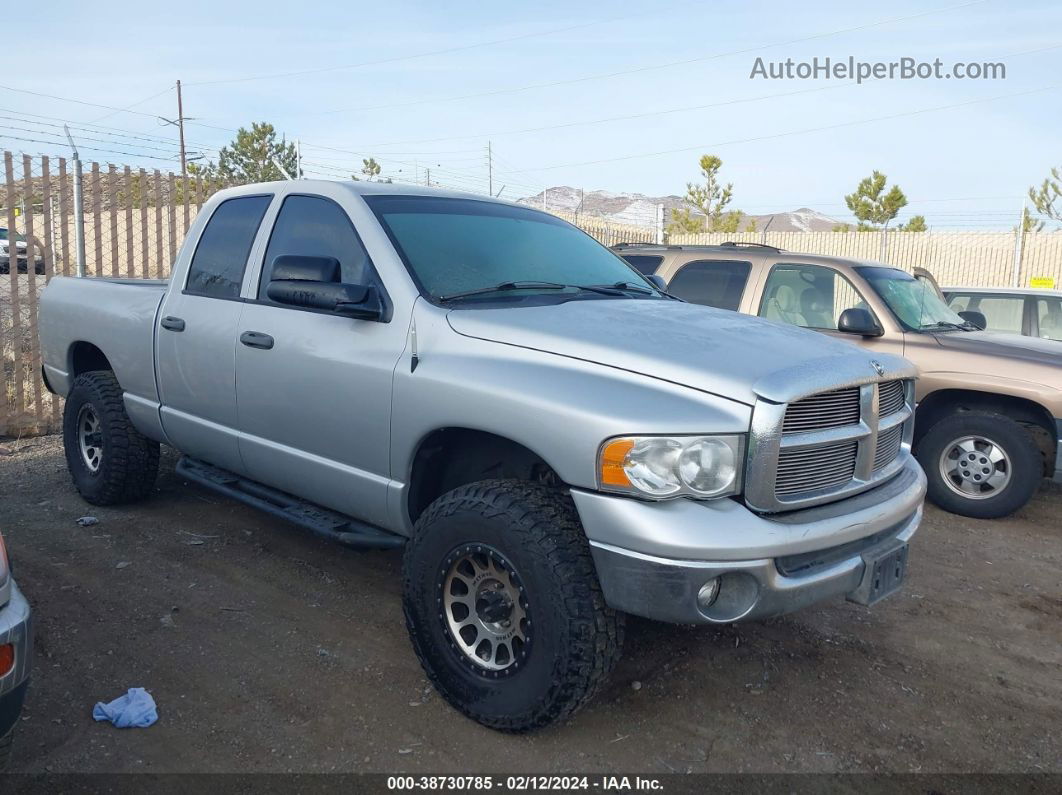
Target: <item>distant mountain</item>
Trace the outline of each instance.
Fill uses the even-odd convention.
[[[616,193],[605,191],[585,191],[567,186],[551,187],[533,196],[523,198],[516,201],[532,206],[564,211],[585,213],[591,216],[601,217],[615,223],[639,225],[655,225],[657,204],[664,204],[665,224],[672,211],[687,208],[681,196],[674,195],[654,197],[636,193]],[[762,231],[765,227],[772,231],[830,231],[839,221],[809,208],[804,208],[771,214],[745,216],[750,220],[755,220],[757,230]]]

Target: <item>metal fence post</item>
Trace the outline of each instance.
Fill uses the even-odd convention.
[[[63,125],[72,151],[74,168],[73,201],[74,223],[75,229],[75,249],[76,271],[77,277],[85,277],[85,244],[83,198],[82,184],[83,178],[82,165],[74,142],[67,126]]]
[[[1019,222],[1015,230],[1015,244],[1013,264],[1013,287],[1017,288],[1021,287],[1021,274],[1023,255],[1026,215],[1027,211],[1023,200],[1021,213],[1019,217]]]
[[[656,238],[655,242],[658,244],[664,244],[664,206],[661,202],[656,205]]]

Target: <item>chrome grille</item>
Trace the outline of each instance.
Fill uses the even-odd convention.
[[[873,470],[877,471],[891,463],[899,454],[902,442],[903,430],[903,425],[897,425],[880,433],[874,456]]]
[[[775,491],[778,496],[785,496],[838,487],[848,483],[854,476],[859,444],[853,440],[819,447],[782,450],[779,456]]]
[[[904,408],[906,401],[904,382],[897,380],[880,383],[879,389],[879,416],[886,417],[896,413],[900,411]]]
[[[754,407],[744,492],[746,501],[754,509],[769,512],[785,511],[840,499],[865,490],[894,476],[909,453],[913,424],[913,381],[894,378],[879,382],[859,382],[852,386],[803,396],[788,403],[761,399]]]
[[[782,430],[783,434],[798,433],[846,426],[858,423],[860,416],[860,387],[852,387],[818,394],[793,402],[787,407]]]

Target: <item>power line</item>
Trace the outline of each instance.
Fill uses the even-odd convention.
[[[723,146],[777,139],[791,136],[836,129],[951,109],[1003,99],[1018,97],[1058,89],[1053,85],[1025,91],[972,100],[893,114],[816,127],[700,145],[638,154],[525,169],[524,172],[536,172],[622,161],[708,149]]]
[[[163,161],[176,161],[176,156],[167,158],[139,153],[107,149],[90,146],[79,146],[79,149],[84,149],[90,151],[96,151],[111,154],[116,154],[131,157],[138,157],[144,159]],[[27,142],[40,143],[52,145],[57,142],[54,141],[14,136],[6,135],[0,135],[0,139]]]
[[[126,112],[133,108],[145,103],[172,90],[172,87],[168,87],[160,91],[155,93],[147,97],[122,108],[110,112],[89,123],[101,121],[114,115],[121,112]]]
[[[589,22],[543,31],[535,32],[470,44],[363,62],[279,73],[275,73],[187,83],[191,86],[215,85],[284,78],[329,72],[354,69],[458,52],[565,32],[600,25],[631,18],[631,15]],[[645,16],[642,14],[633,16]]]
[[[359,112],[446,102],[516,93],[543,88],[549,88],[597,80],[607,79],[697,63],[820,39],[868,29],[889,24],[907,21],[929,15],[956,10],[984,3],[989,0],[974,0],[961,4],[930,10],[907,16],[892,18],[790,40],[651,65],[624,70],[595,74],[555,81],[527,84],[519,86],[445,97],[434,97],[418,100],[342,109],[301,113],[290,113],[287,115],[326,115],[351,112]]]

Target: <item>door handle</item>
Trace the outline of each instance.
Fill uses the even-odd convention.
[[[248,331],[241,334],[240,338],[240,342],[246,346],[268,350],[273,348],[274,342],[273,337],[267,334],[252,331]]]
[[[182,332],[185,328],[185,322],[183,319],[171,316],[167,316],[162,319],[161,324],[162,328],[177,332]]]

